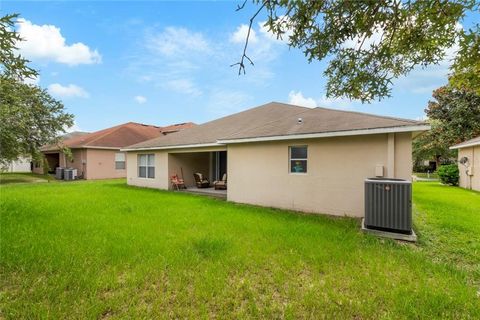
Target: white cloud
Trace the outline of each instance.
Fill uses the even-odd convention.
[[[319,107],[329,107],[337,109],[352,109],[353,107],[353,101],[349,99],[345,98],[327,98],[324,94],[320,99],[316,100]]]
[[[194,52],[210,52],[210,45],[201,33],[191,31],[185,28],[171,27],[166,27],[164,31],[158,34],[149,34],[147,41],[147,46],[151,49],[165,56],[173,56],[181,54],[184,55],[188,55]]]
[[[77,85],[71,84],[64,86],[58,83],[55,83],[48,86],[48,89],[51,94],[60,98],[64,98],[75,97],[85,98],[89,97],[89,95],[87,91]]]
[[[287,48],[286,44],[292,32],[291,30],[287,30],[280,40],[265,26],[266,21],[258,22],[257,26],[253,25],[251,29],[247,51],[247,56],[251,58],[256,65],[264,65],[268,62],[275,60],[278,56],[280,52],[280,46]],[[230,42],[237,44],[241,46],[245,44],[248,31],[248,25],[242,24],[237,27],[236,31],[230,35]],[[284,22],[288,22],[288,17],[282,16],[278,18]],[[239,48],[237,48],[237,53],[241,52]]]
[[[244,44],[246,40],[248,32],[249,27],[245,24],[241,24],[237,29],[230,37],[230,41],[234,43],[240,43]],[[254,44],[258,42],[258,38],[257,38],[255,30],[252,28],[250,31],[249,40],[249,44]]]
[[[66,45],[66,39],[62,36],[60,28],[53,25],[36,25],[27,20],[20,18],[17,24],[17,30],[19,34],[25,41],[20,41],[17,45],[22,55],[32,60],[37,59],[48,61],[53,61],[69,65],[88,64],[101,63],[101,56],[97,50],[92,50],[86,45],[80,42],[74,43],[70,45]]]
[[[289,97],[289,103],[295,105],[313,108],[317,107],[317,102],[312,98],[307,98],[303,96],[302,92],[298,91],[299,92],[291,91],[290,90]]]
[[[297,92],[292,90],[289,94],[289,102],[290,104],[302,106],[311,108],[320,107],[329,107],[337,109],[351,109],[353,103],[350,99],[342,98],[327,98],[324,94],[320,99],[315,99],[311,97],[305,97],[300,90]]]
[[[172,90],[176,92],[193,96],[198,96],[202,95],[202,92],[191,80],[187,79],[177,79],[173,80],[170,80],[163,84],[164,88]]]
[[[38,75],[31,78],[27,78],[23,79],[23,81],[24,83],[29,85],[33,85],[35,86],[39,84],[40,80],[40,76]]]
[[[72,126],[65,129],[65,132],[68,133],[79,131],[83,131],[77,124],[75,121],[74,124]]]
[[[288,42],[290,37],[293,33],[293,29],[289,28],[288,27],[290,20],[291,19],[287,16],[283,16],[283,15],[278,17],[277,21],[281,25],[284,32],[281,37],[282,38],[277,38],[277,35],[270,31],[267,25],[266,26],[267,21],[263,21],[258,23],[260,34],[262,34],[265,39],[267,39],[278,42],[282,42],[286,43]]]
[[[240,91],[219,89],[216,89],[210,92],[207,108],[208,112],[213,116],[218,117],[224,116],[244,110],[248,107],[252,100],[251,96],[245,93]]]
[[[147,102],[147,98],[143,96],[139,95],[138,95],[134,97],[134,100],[139,104],[143,104]]]
[[[362,47],[362,50],[366,50],[370,48],[371,46],[378,45],[382,39],[384,33],[384,29],[379,26],[373,28],[371,36],[368,37],[364,39],[364,35],[358,35],[345,41],[342,46],[345,48],[349,48],[358,50]]]

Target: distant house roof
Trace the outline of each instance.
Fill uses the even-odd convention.
[[[129,146],[124,150],[140,150],[144,149],[194,147],[253,141],[260,141],[281,140],[299,138],[312,138],[322,134],[326,136],[363,134],[387,132],[387,127],[392,132],[422,131],[430,128],[424,123],[419,121],[396,118],[346,111],[322,108],[309,108],[281,103],[273,102],[261,106],[208,122],[171,135],[159,137]]]
[[[463,142],[455,145],[449,148],[452,149],[460,149],[462,148],[475,146],[480,145],[480,136]]]
[[[77,135],[63,140],[60,145],[72,148],[110,148],[117,149],[136,143],[164,135],[194,126],[192,122],[176,124],[164,127],[129,122],[120,125],[94,132],[82,135]],[[58,150],[58,146],[54,145],[42,147],[42,151]]]
[[[75,131],[71,132],[70,132],[63,135],[61,137],[62,140],[66,140],[71,138],[84,135],[89,134],[89,132]]]

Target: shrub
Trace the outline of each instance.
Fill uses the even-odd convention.
[[[416,172],[425,173],[430,170],[430,166],[426,165],[424,165],[421,163],[414,163],[413,168],[413,172]]]
[[[458,185],[459,179],[459,170],[457,164],[450,164],[448,165],[442,165],[438,168],[437,173],[440,178],[441,182],[445,184],[454,185],[454,186]]]

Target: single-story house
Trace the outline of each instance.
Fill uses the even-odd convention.
[[[121,150],[127,152],[127,183],[131,185],[162,189],[171,189],[170,176],[177,175],[184,179],[185,185],[191,188],[196,186],[192,174],[198,172],[211,181],[218,180],[227,172],[227,201],[335,215],[364,216],[364,179],[372,176],[411,179],[412,167],[412,138],[417,134],[430,128],[424,122],[353,112],[321,108],[309,108],[273,102],[196,126],[167,136],[163,136],[127,147]]]
[[[25,173],[32,172],[32,161],[30,157],[26,156],[21,156],[23,157],[20,157],[16,160],[9,163],[1,167],[0,170],[1,172],[20,173]]]
[[[183,123],[162,127],[131,122],[123,124],[102,130],[82,135],[78,135],[62,140],[59,145],[43,146],[41,150],[48,162],[49,172],[53,173],[57,167],[65,167],[77,169],[78,176],[84,179],[95,179],[118,178],[126,177],[126,160],[125,153],[119,150],[123,147],[168,134],[193,126],[193,123]],[[37,173],[43,173],[43,169],[41,164],[35,164],[33,171]],[[62,147],[68,147],[71,151],[71,157],[69,157],[62,152]]]
[[[465,188],[480,191],[480,136],[475,138],[474,138],[453,146],[449,149],[458,149],[459,182],[459,186]]]

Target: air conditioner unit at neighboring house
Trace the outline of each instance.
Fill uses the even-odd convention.
[[[64,171],[64,180],[73,180],[77,179],[77,169],[70,168],[66,168]]]
[[[410,181],[400,179],[378,178],[370,178],[365,180],[365,213],[364,228],[411,235],[413,233],[412,226],[412,190]]]
[[[55,171],[55,178],[58,180],[62,180],[64,177],[64,168],[60,167],[57,167]]]

